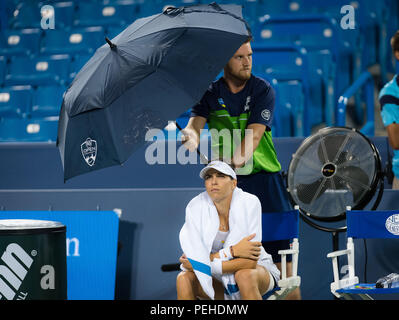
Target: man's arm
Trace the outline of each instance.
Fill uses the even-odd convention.
[[[184,146],[191,152],[196,150],[199,144],[200,134],[201,129],[203,129],[206,123],[207,119],[201,116],[195,116],[190,118],[188,123],[186,127],[182,130],[182,142]]]
[[[257,148],[262,137],[266,129],[265,125],[257,123],[253,123],[248,125],[245,132],[245,136],[241,143],[240,147],[237,148],[233,156],[232,161],[234,167],[239,168],[245,165],[246,162],[252,157],[253,153]]]
[[[399,124],[395,123],[392,123],[386,127],[387,132],[389,141],[390,144],[393,149],[398,150],[399,148]]]

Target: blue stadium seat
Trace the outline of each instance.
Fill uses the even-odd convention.
[[[91,27],[80,29],[72,29],[69,31],[54,29],[56,30],[46,30],[43,39],[40,50],[41,53],[46,55],[51,54],[67,54],[88,53],[92,53],[101,46],[106,43],[104,29],[99,26]]]
[[[0,89],[0,118],[23,118],[27,117],[31,106],[32,98],[32,90],[30,86],[15,86],[11,87],[5,87]]]
[[[63,99],[63,95],[66,90],[66,87],[53,85],[51,86],[41,86],[33,91],[32,104],[31,115],[32,119],[37,119],[51,117],[58,117],[61,107]]]
[[[55,118],[39,119],[28,119],[6,118],[0,118],[0,142],[55,142],[57,138],[58,122],[58,118],[54,117]]]
[[[117,25],[127,25],[132,23],[136,19],[139,8],[137,2],[130,0],[123,1],[115,1],[106,3],[88,2],[79,2],[76,18],[74,21],[74,25],[80,27],[98,25],[104,26]]]
[[[296,79],[300,77],[307,81],[308,74],[308,63],[307,52],[305,49],[295,45],[275,43],[270,43],[266,44],[261,44],[255,43],[252,45],[253,55],[253,69],[257,71],[261,71],[264,73],[271,74],[278,73],[279,77],[279,80],[287,80]]]
[[[302,120],[294,123],[302,123],[302,132],[296,132],[300,136],[306,136],[310,134],[312,126],[319,124],[323,121],[323,113],[321,101],[312,100],[310,94],[310,74],[308,58],[306,50],[298,46],[272,43],[267,45],[265,44],[260,45],[256,44],[252,45],[253,53],[253,73],[267,79],[276,79],[278,82],[295,80],[300,81],[305,101],[305,108],[303,114],[297,116],[303,116]]]
[[[385,9],[391,7],[389,3],[383,4],[381,1],[367,0],[349,2],[345,0],[331,0],[327,1],[307,0],[290,0],[291,8],[296,8],[295,12],[306,13],[319,13],[326,14],[337,20],[338,24],[347,12],[341,13],[341,8],[346,5],[350,5],[354,8],[355,18],[355,30],[353,31],[359,30],[361,39],[358,44],[354,43],[350,43],[352,47],[358,45],[367,46],[367,50],[362,50],[362,66],[361,70],[377,62],[377,49],[379,46],[378,42],[382,40],[381,37],[384,37],[384,32],[381,33],[379,29],[384,28],[387,22],[385,17],[386,11]],[[341,34],[350,33],[347,29]]]
[[[273,137],[300,137],[304,136],[304,124],[305,101],[304,90],[302,82],[297,80],[283,80],[279,81],[274,78],[273,79],[271,74],[259,73],[255,71],[254,74],[261,77],[269,82],[275,91],[275,108],[272,126]]]
[[[56,29],[63,28],[61,29],[72,28],[75,11],[76,1],[67,1],[61,0],[63,1],[48,3],[54,8],[54,12],[55,18],[54,20]]]
[[[348,37],[345,41],[349,44],[348,48],[357,50],[356,65],[356,69],[352,81],[357,78],[364,69],[376,63],[380,63],[381,67],[381,75],[384,79],[388,67],[384,58],[389,52],[389,35],[398,29],[398,18],[397,1],[393,0],[376,1],[372,0],[353,1],[339,0],[320,1],[314,0],[284,0],[279,2],[283,4],[284,9],[276,12],[264,12],[268,14],[278,13],[305,14],[310,13],[327,15],[336,20],[339,26],[342,18],[347,14],[347,10],[341,13],[341,8],[346,5],[350,5],[354,8],[355,18],[355,30],[341,29],[341,36]],[[353,33],[358,37],[356,41],[353,41]],[[387,32],[388,28],[393,28],[391,32]]]
[[[340,8],[344,5],[343,2],[347,2],[344,4],[350,4],[345,0],[331,0],[322,2],[315,0],[283,0],[282,3],[284,3],[284,11],[278,13],[320,13],[335,12],[336,15],[340,14]]]
[[[349,85],[359,71],[356,68],[356,58],[359,57],[360,49],[356,45],[359,40],[359,30],[342,30],[335,19],[324,14],[285,14],[283,15],[265,15],[254,28],[254,36],[256,41],[261,43],[270,41],[288,43],[294,43],[304,47],[309,51],[317,51],[325,49],[330,50],[334,63],[337,67],[335,83],[336,101],[340,95]]]
[[[292,80],[288,81],[279,81],[276,87],[276,110],[275,112],[277,116],[276,123],[276,132],[275,137],[292,137],[303,136],[303,129],[304,107],[305,99],[301,82],[297,80]]]
[[[0,34],[0,55],[10,56],[21,55],[31,55],[37,53],[39,49],[41,34],[41,29],[24,29],[22,30],[3,30]]]
[[[56,29],[61,28],[69,28],[72,24],[75,8],[75,1],[61,0],[63,1],[47,1],[32,0],[28,1],[19,1],[14,10],[12,18],[9,21],[9,26],[13,29],[36,28],[42,28],[42,19],[44,25],[47,25],[50,20],[54,18],[54,26]]]
[[[4,80],[6,72],[6,63],[7,65],[6,58],[4,56],[0,56],[0,85],[1,87],[4,83]]]
[[[69,65],[70,59],[69,55],[51,55],[53,56],[43,57],[39,56],[34,58],[20,57],[16,57],[11,60],[5,80],[5,84],[8,86],[26,84],[32,85],[53,84],[55,83],[64,84],[69,80]]]
[[[267,14],[280,14],[289,12],[289,0],[273,1],[267,1],[264,0],[260,1],[256,1],[258,4],[257,12],[259,17],[263,16]]]
[[[39,2],[37,1],[25,1],[19,3],[15,8],[13,13],[13,17],[9,20],[9,24],[10,28],[15,29],[36,28],[40,28],[41,15],[40,11]]]
[[[240,4],[243,6],[242,12],[244,18],[249,24],[251,26],[257,22],[258,18],[258,17],[263,15],[260,10],[262,10],[261,5],[263,1],[246,0],[242,0]],[[280,1],[267,1],[270,2],[274,2],[278,3]],[[226,0],[227,2],[228,4],[228,0]]]

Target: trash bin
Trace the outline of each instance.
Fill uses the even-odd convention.
[[[0,221],[0,299],[13,300],[62,300],[67,299],[67,276],[66,253],[66,227],[61,222],[38,220],[16,219],[8,220],[4,219]]]

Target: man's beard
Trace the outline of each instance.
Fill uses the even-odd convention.
[[[244,82],[249,80],[251,76],[251,69],[248,69],[249,72],[247,73],[246,71],[245,73],[241,72],[235,72],[233,73],[229,68],[228,72],[229,71],[230,76],[237,80],[237,81],[241,81]]]

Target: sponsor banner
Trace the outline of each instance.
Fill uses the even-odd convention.
[[[0,214],[0,219],[31,219],[55,221],[60,222],[66,226],[67,282],[67,296],[69,300],[114,300],[116,268],[119,218],[116,212],[112,211],[2,211]],[[7,244],[2,244],[0,239],[1,248],[7,248]],[[4,278],[0,272],[0,280]],[[32,248],[27,254],[31,254]],[[27,265],[23,265],[27,271]]]

